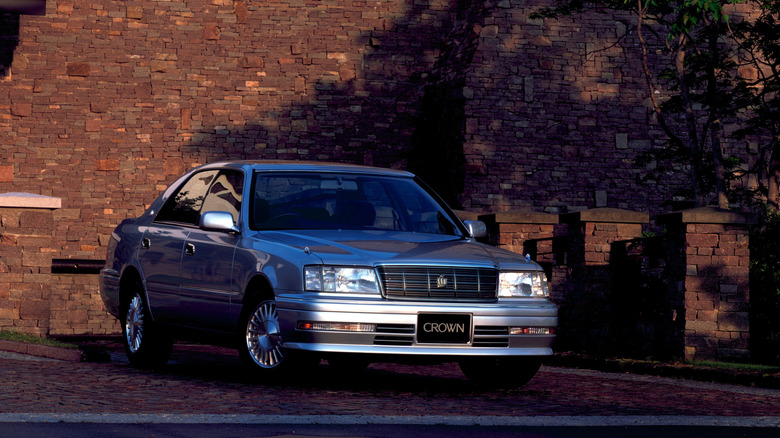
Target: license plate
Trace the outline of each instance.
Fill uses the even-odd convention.
[[[417,326],[417,343],[424,343],[466,344],[470,341],[471,331],[471,315],[467,314],[419,314]]]

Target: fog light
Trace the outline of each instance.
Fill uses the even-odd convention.
[[[359,332],[376,332],[376,324],[358,323],[330,322],[303,321],[299,321],[297,325],[297,330],[320,331],[336,331]]]
[[[555,335],[555,328],[541,327],[510,327],[509,330],[510,335]]]

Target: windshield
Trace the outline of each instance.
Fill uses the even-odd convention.
[[[256,173],[253,182],[253,196],[250,222],[254,230],[280,230],[297,229],[402,231],[463,236],[462,231],[444,207],[411,178],[403,178],[353,174],[311,173]]]

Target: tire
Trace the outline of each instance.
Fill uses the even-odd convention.
[[[459,365],[464,375],[472,382],[478,385],[496,388],[516,388],[525,385],[536,375],[541,365],[541,359],[536,357],[476,357],[460,359]]]
[[[127,299],[123,300],[120,310],[124,346],[125,352],[131,365],[140,368],[154,368],[163,366],[168,362],[173,348],[173,341],[164,331],[152,321],[148,306],[143,296],[143,290],[137,281]]]

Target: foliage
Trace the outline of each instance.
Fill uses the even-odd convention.
[[[779,199],[777,186],[780,181],[780,117],[778,95],[778,75],[780,68],[780,0],[560,0],[556,7],[542,9],[533,14],[537,18],[554,18],[590,9],[625,11],[633,13],[636,18],[635,28],[642,52],[642,60],[649,98],[653,105],[656,121],[666,136],[666,147],[652,151],[638,160],[637,165],[647,167],[649,180],[669,172],[687,172],[690,184],[675,195],[684,195],[698,206],[716,202],[721,208],[729,208],[729,194],[733,203],[739,193],[733,190],[733,182],[751,173],[758,176],[760,190],[750,195],[759,195],[777,209]],[[729,138],[736,140],[750,139],[759,143],[760,155],[750,167],[736,158],[724,156],[722,143]],[[759,12],[755,17],[741,16],[733,20],[726,11],[741,3],[746,3]],[[655,53],[658,44],[667,55],[660,71],[652,69],[648,53]],[[725,131],[724,122],[736,120],[743,124],[743,128],[734,133]],[[662,99],[657,96],[659,89],[665,90],[669,97]],[[652,67],[659,67],[658,58],[653,58]]]
[[[780,359],[780,318],[776,317],[780,314],[780,250],[780,212],[766,209],[758,226],[755,227],[750,237],[751,264],[750,269],[752,318],[751,319],[751,337],[753,344],[753,350],[758,359],[777,363]]]
[[[6,331],[0,330],[0,340],[47,346],[67,348],[77,348],[76,346],[50,339],[12,331]]]
[[[780,367],[776,366],[756,364],[709,361],[692,361],[688,364],[695,366],[730,370],[748,372],[757,372],[769,374],[776,374],[780,373]]]
[[[760,224],[751,235],[751,338],[754,355],[764,355],[763,360],[780,361],[780,268],[780,133],[780,0],[559,0],[556,7],[542,9],[533,14],[535,18],[554,18],[590,9],[632,12],[636,18],[635,29],[640,45],[648,96],[653,105],[657,123],[666,135],[666,146],[639,158],[636,164],[648,168],[647,178],[656,178],[666,172],[687,172],[690,184],[675,195],[684,195],[698,206],[713,202],[713,194],[719,207],[728,208],[729,200],[749,204],[761,203],[767,205]],[[751,164],[723,154],[722,145],[726,140],[750,142],[758,153]],[[758,183],[756,190],[735,190],[735,180],[754,174]],[[740,3],[746,3],[752,13],[731,17],[725,11]],[[729,133],[723,126],[725,121],[736,122],[741,128]],[[650,54],[660,46],[667,56],[654,56],[651,69]],[[668,97],[659,100],[657,90],[664,90]]]
[[[762,199],[766,199],[771,208],[777,210],[780,206],[780,148],[780,82],[780,0],[752,0],[760,8],[760,15],[753,21],[734,28],[734,37],[740,44],[742,65],[755,69],[758,76],[754,79],[746,79],[739,85],[750,91],[746,106],[749,110],[749,115],[744,122],[743,128],[734,133],[740,139],[751,136],[767,140],[758,144],[758,159],[749,171],[758,176],[759,185],[755,195]]]

